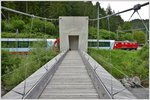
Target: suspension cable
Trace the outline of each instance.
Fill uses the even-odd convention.
[[[1,6],[2,9],[6,10],[17,13],[28,16],[32,17],[33,15],[34,14],[30,14],[23,12],[15,10],[5,7]],[[45,19],[44,17],[36,16],[34,15],[35,18],[44,19]],[[46,18],[47,21],[48,20],[60,20],[58,19],[52,19]]]
[[[110,64],[109,64],[111,69],[111,74],[112,74],[112,64],[111,64],[111,46],[110,46],[110,48],[109,48],[109,62]],[[109,40],[110,40],[110,17],[107,17],[108,32],[109,31]],[[113,82],[112,82],[112,76],[111,76],[111,96],[113,98]],[[110,44],[110,45],[112,45]]]
[[[6,18],[4,19],[8,20],[5,15],[4,15],[2,11],[1,10],[1,14]]]
[[[149,31],[146,25],[142,19],[138,11],[136,11],[142,21],[143,24],[147,32],[149,33]]]
[[[88,19],[92,21],[92,20],[95,21],[93,20],[98,20],[110,17],[116,15],[127,12],[132,10],[136,11],[134,10],[138,11],[140,8],[149,4],[149,2],[147,2],[143,4],[138,4],[133,7],[132,8],[121,11],[120,12],[109,15],[102,17],[101,17],[98,19]]]

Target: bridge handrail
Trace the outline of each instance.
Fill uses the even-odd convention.
[[[44,89],[44,88],[51,79],[53,76],[53,75],[57,69],[60,61],[61,61],[67,52],[67,50],[66,50],[62,52],[55,57],[44,65],[39,69],[31,75],[26,79],[26,85],[25,94],[24,91],[24,86],[25,80],[23,81],[18,85],[2,97],[2,99],[10,99],[8,98],[15,99],[19,99],[34,98],[34,99],[39,97],[40,96],[40,92],[41,92],[43,91],[38,89]],[[43,83],[44,83],[43,85],[42,83]],[[41,83],[42,85],[41,87]]]
[[[80,51],[81,57],[83,58],[84,62],[87,62],[84,64],[88,64],[86,66],[88,69],[87,70],[91,69],[89,70],[92,70],[88,72],[92,79],[94,83],[95,87],[99,93],[101,97],[99,98],[106,98],[104,99],[108,98],[121,99],[127,99],[131,98],[136,99],[136,97],[130,92],[116,79],[108,72],[98,63],[90,56],[85,52],[84,51]],[[92,75],[92,73],[95,74],[97,75]],[[112,81],[112,85],[111,83]],[[111,91],[112,90],[114,91]]]
[[[87,70],[90,77],[91,77],[92,81],[93,82],[96,89],[98,93],[100,98],[105,99],[112,99],[112,98],[109,92],[102,81],[98,76],[95,71],[95,70],[92,66],[89,61],[90,59],[86,57],[86,53],[80,50],[81,51],[79,51],[84,63],[85,63],[86,67]]]

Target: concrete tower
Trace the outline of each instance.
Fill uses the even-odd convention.
[[[62,16],[60,17],[59,18],[59,26],[60,42],[60,51],[71,49],[72,50],[76,50],[81,49],[79,50],[87,51],[88,43],[88,17],[84,17],[80,16],[82,17],[72,16],[70,17],[66,16]]]

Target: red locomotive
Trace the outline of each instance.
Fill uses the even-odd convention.
[[[122,41],[115,41],[113,49],[126,49],[130,50],[135,49],[135,51],[138,47],[138,43],[136,42]]]

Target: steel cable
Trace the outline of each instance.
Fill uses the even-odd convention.
[[[112,74],[112,70],[111,57],[111,46],[109,49],[109,61],[110,65],[109,63],[111,70],[111,74]],[[107,17],[107,23],[109,34],[109,41],[110,39],[110,19],[111,18]],[[112,75],[111,77],[111,96],[113,99],[113,88]],[[111,45],[111,44],[110,43],[110,45]]]
[[[28,16],[32,17],[33,15],[34,14],[30,14],[19,11],[5,7],[1,6],[2,9],[6,10],[17,13]],[[36,18],[42,19],[46,19],[43,17],[37,16],[33,16]],[[48,20],[59,20],[57,19],[53,19],[45,18]]]

